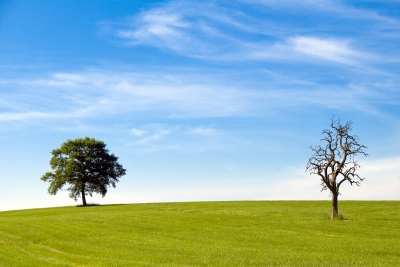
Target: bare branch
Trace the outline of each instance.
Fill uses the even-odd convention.
[[[360,155],[369,156],[364,151],[366,146],[359,144],[358,137],[350,134],[352,127],[352,122],[350,121],[343,125],[340,121],[333,118],[330,125],[331,129],[326,129],[322,131],[323,137],[320,141],[325,144],[325,148],[319,145],[314,147],[312,145],[310,148],[313,154],[309,159],[307,164],[306,171],[318,175],[321,179],[322,190],[329,189],[332,194],[339,194],[339,189],[343,182],[347,181],[352,185],[354,184],[358,186],[364,179],[357,174],[357,170],[361,167],[355,159],[355,156]]]

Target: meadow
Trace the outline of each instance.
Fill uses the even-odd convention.
[[[339,208],[347,219],[331,221],[323,218],[330,212],[330,201],[239,201],[237,202],[206,202],[112,205],[80,207],[64,207],[0,212],[0,266],[400,266],[400,201],[339,201]]]

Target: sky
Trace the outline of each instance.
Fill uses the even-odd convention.
[[[369,157],[359,156],[360,175],[365,178],[360,187],[343,184],[339,200],[400,200],[400,1],[260,0],[214,1],[180,1],[0,0],[0,210],[6,210],[76,205],[65,190],[53,196],[47,193],[48,184],[39,179],[50,167],[51,151],[69,139],[91,137],[103,141],[127,171],[115,188],[110,188],[104,199],[97,195],[87,199],[89,203],[108,204],[189,201],[254,200],[330,200],[329,192],[322,191],[319,178],[306,172],[307,161],[313,154],[309,147],[321,144],[322,130],[329,128],[332,118],[353,122],[352,134],[357,135]]]

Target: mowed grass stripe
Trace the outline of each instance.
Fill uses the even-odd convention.
[[[323,214],[330,211],[330,201],[243,201],[241,202],[207,202],[144,204],[53,208],[0,212],[0,266],[399,266],[400,258],[400,201],[340,201],[340,208],[348,219],[343,221],[331,221],[323,219]]]

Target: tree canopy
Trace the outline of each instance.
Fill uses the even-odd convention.
[[[92,196],[93,193],[99,193],[103,198],[106,194],[109,186],[115,187],[120,177],[126,174],[126,170],[117,162],[118,158],[113,154],[109,154],[105,142],[86,137],[84,138],[78,138],[74,140],[68,140],[62,144],[60,148],[55,149],[51,151],[52,157],[50,161],[50,165],[53,171],[45,173],[40,179],[50,183],[48,190],[49,194],[54,195],[66,185],[68,185],[69,196],[76,201],[80,197],[82,197],[82,203],[86,207],[86,195]]]
[[[357,154],[367,155],[363,150],[366,146],[359,144],[358,137],[350,134],[352,127],[352,122],[350,121],[343,125],[340,120],[336,121],[332,119],[331,125],[331,129],[322,130],[325,137],[320,140],[325,144],[322,146],[309,147],[314,153],[308,162],[307,169],[311,174],[315,174],[319,176],[322,182],[322,190],[326,190],[329,189],[332,197],[332,218],[336,218],[338,215],[338,201],[339,189],[342,184],[347,181],[352,185],[354,184],[358,186],[364,179],[355,172],[361,167],[355,158]]]

